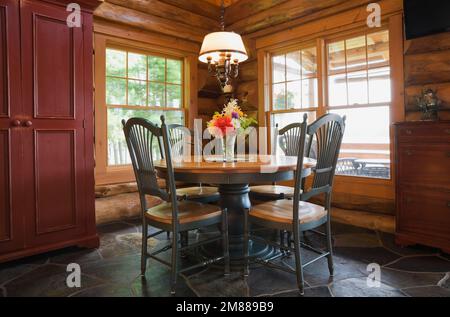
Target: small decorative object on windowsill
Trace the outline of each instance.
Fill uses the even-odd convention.
[[[217,112],[213,116],[212,120],[208,122],[208,130],[210,134],[221,141],[221,149],[218,150],[222,152],[224,162],[235,162],[236,160],[235,145],[237,136],[242,133],[251,126],[258,123],[255,119],[244,114],[238,104],[238,99],[231,99],[224,107],[221,113]]]
[[[438,120],[438,112],[441,101],[438,99],[436,90],[428,89],[423,89],[421,95],[416,97],[417,102],[418,106],[422,113],[421,120]]]

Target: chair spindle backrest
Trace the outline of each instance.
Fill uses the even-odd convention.
[[[132,118],[127,121],[122,120],[122,124],[136,179],[140,195],[143,197],[146,195],[150,195],[159,197],[165,201],[173,203],[176,211],[176,190],[171,159],[171,149],[167,127],[164,122],[164,116],[161,116],[162,123],[161,128],[145,119],[141,118]],[[162,157],[166,158],[167,172],[166,184],[168,184],[166,191],[159,187],[157,180],[157,172],[154,166],[154,154],[153,143],[154,139],[158,140],[158,148]],[[146,201],[141,199],[141,202]]]
[[[325,192],[331,192],[337,162],[340,150],[345,129],[345,120],[347,119],[336,114],[326,114],[307,127],[308,138],[307,151],[309,154],[313,141],[316,143],[317,159],[316,167],[314,169],[314,175],[312,187],[312,195]]]

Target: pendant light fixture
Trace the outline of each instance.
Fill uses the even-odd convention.
[[[224,93],[232,93],[232,88],[231,84],[233,79],[237,78],[239,73],[239,63],[243,62],[248,59],[248,56],[244,44],[240,35],[233,32],[226,32],[224,18],[225,10],[224,1],[222,0],[221,5],[221,15],[220,19],[221,31],[207,34],[203,41],[199,56],[200,61],[208,64],[208,71],[216,77]]]

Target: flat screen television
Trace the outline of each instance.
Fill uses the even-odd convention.
[[[404,0],[405,27],[406,39],[412,39],[438,33],[450,31],[450,0]]]

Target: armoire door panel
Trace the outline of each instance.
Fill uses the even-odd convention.
[[[7,241],[11,240],[11,222],[12,218],[11,199],[11,185],[10,152],[10,136],[8,130],[0,130],[0,242]]]
[[[27,243],[29,247],[43,246],[56,241],[76,240],[87,233],[85,185],[86,187],[85,155],[85,137],[84,122],[85,116],[83,54],[83,27],[70,28],[66,22],[68,14],[64,6],[57,6],[41,1],[22,0],[21,10],[23,90],[25,118],[33,124],[23,130],[25,191],[31,196],[27,202]]]
[[[33,17],[33,27],[34,31],[33,46],[34,63],[33,68],[35,81],[34,86],[35,118],[73,118],[75,113],[74,104],[74,56],[76,51],[74,47],[74,29],[67,27],[66,21],[35,14]]]
[[[77,191],[76,187],[77,182],[75,173],[76,169],[76,142],[74,130],[35,130],[35,187],[36,209],[36,233],[39,235],[62,230],[73,228],[77,225],[77,208],[76,203]]]
[[[9,115],[8,98],[9,94],[8,89],[8,69],[7,60],[8,56],[7,51],[7,28],[6,11],[6,7],[0,5],[0,117],[6,117]]]
[[[21,117],[23,109],[21,101],[20,62],[20,40],[19,1],[13,0],[0,0],[0,258],[6,253],[21,250],[24,246],[24,232],[23,195],[23,179],[21,159],[22,152],[21,129],[13,125],[13,121]]]

